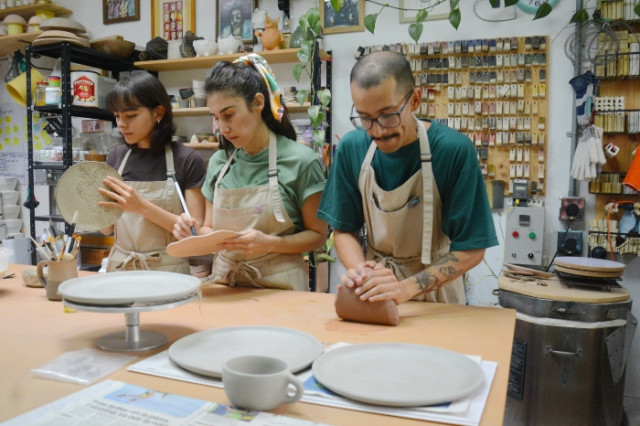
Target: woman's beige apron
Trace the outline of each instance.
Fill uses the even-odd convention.
[[[228,170],[237,152],[237,148],[223,167],[215,183],[213,203],[213,230],[221,230],[244,231],[250,229],[256,229],[266,234],[279,236],[290,235],[295,232],[295,226],[284,208],[278,187],[277,172],[277,145],[275,133],[270,133],[268,183],[264,185],[240,188],[219,188],[220,181]],[[220,251],[214,257],[210,281],[231,286],[248,286],[309,291],[308,275],[302,255],[274,253],[249,258],[239,251]]]
[[[450,241],[441,229],[441,202],[438,191],[433,179],[430,148],[426,130],[421,122],[416,119],[421,153],[421,168],[403,184],[394,190],[386,191],[378,186],[371,163],[377,148],[375,142],[372,141],[360,171],[359,186],[362,196],[365,221],[367,225],[367,258],[378,262],[391,269],[399,280],[405,279],[422,271],[430,264],[449,252]],[[465,304],[465,297],[463,281],[461,276],[436,291],[417,296],[414,300],[434,302]]]
[[[188,258],[178,258],[167,255],[166,250],[167,245],[175,240],[172,234],[156,224],[146,219],[140,214],[125,211],[116,223],[114,228],[115,242],[109,256],[106,272],[130,270],[158,270],[190,274]],[[183,210],[174,183],[174,162],[171,146],[166,146],[165,153],[167,176],[167,181],[126,181],[132,187],[143,197],[155,205],[171,213],[179,215]],[[129,150],[123,159],[118,171],[121,175],[131,151]]]

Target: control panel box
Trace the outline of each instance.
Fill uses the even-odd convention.
[[[507,213],[505,236],[505,249],[504,262],[525,265],[532,265],[538,266],[542,265],[542,258],[544,227],[544,216],[545,212],[544,207],[530,206],[532,207],[515,207]]]

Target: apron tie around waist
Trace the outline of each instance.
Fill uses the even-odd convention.
[[[244,281],[253,283],[262,278],[262,274],[258,268],[244,261],[233,261],[219,252],[217,256],[221,267],[227,269],[226,273],[223,276],[225,280],[228,280],[229,286],[233,287],[236,283],[236,277],[244,278]]]
[[[162,253],[159,251],[155,251],[143,253],[135,251],[126,250],[116,244],[115,243],[114,247],[121,252],[128,255],[119,263],[115,266],[115,270],[121,271],[126,270],[129,265],[132,264],[134,270],[150,270],[147,260],[160,260],[162,257]]]

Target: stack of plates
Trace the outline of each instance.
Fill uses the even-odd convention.
[[[36,37],[32,43],[32,45],[36,46],[56,43],[65,41],[90,48],[90,44],[88,39],[71,32],[62,30],[46,30],[41,33],[38,37]]]
[[[44,20],[40,25],[40,30],[44,31],[33,42],[34,46],[49,44],[65,41],[84,46],[89,47],[89,40],[86,34],[86,29],[84,25],[72,19],[59,17],[55,17]]]
[[[617,279],[622,276],[625,268],[625,264],[618,262],[594,258],[568,257],[557,257],[554,263],[555,270],[561,272],[566,275],[572,275],[578,278],[591,278]]]

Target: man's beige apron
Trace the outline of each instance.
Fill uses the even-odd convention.
[[[422,271],[430,264],[449,252],[450,241],[441,229],[441,202],[438,191],[433,179],[430,148],[426,130],[421,122],[416,119],[421,153],[421,168],[403,184],[394,190],[386,191],[378,186],[371,163],[377,148],[375,142],[372,141],[360,171],[359,186],[362,196],[365,221],[367,226],[368,259],[376,261],[391,269],[399,280],[405,279]],[[464,280],[460,277],[435,291],[419,296],[413,299],[434,302],[465,304]]]
[[[122,216],[117,221],[114,228],[115,242],[109,256],[106,272],[130,270],[158,270],[190,274],[188,258],[180,258],[172,257],[166,254],[166,246],[175,240],[172,234],[156,224],[146,219],[140,214],[129,212],[123,212]],[[174,183],[174,162],[171,147],[167,145],[165,152],[167,175],[167,181],[126,181],[132,187],[143,197],[155,205],[171,213],[179,215],[183,210]],[[121,175],[131,151],[130,149],[123,159],[118,171]]]
[[[278,187],[277,172],[277,145],[275,133],[271,133],[269,144],[269,182],[264,185],[240,188],[219,188],[219,183],[231,165],[237,149],[232,154],[222,169],[215,183],[213,203],[213,230],[221,230],[244,231],[250,229],[256,229],[266,234],[279,236],[290,235],[295,232],[295,226],[284,208]],[[231,286],[248,286],[309,291],[308,275],[302,255],[273,253],[249,258],[239,251],[222,251],[215,254],[210,281]]]

